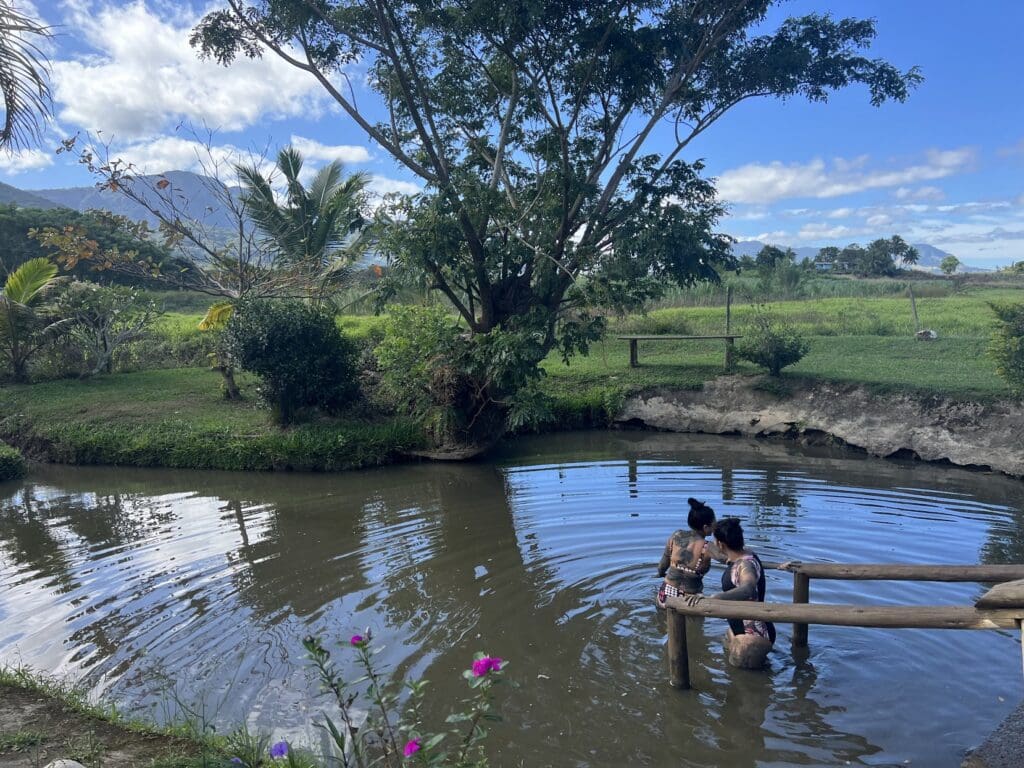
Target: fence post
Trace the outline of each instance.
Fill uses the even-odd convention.
[[[793,594],[793,604],[801,603],[805,604],[809,602],[809,585],[810,579],[807,575],[797,572],[794,573]],[[799,648],[807,647],[808,643],[808,624],[793,624],[792,645]]]
[[[687,690],[691,687],[690,683],[689,666],[686,626],[686,616],[668,607],[666,613],[668,632],[668,655],[670,679],[670,683],[675,689]]]
[[[629,340],[630,346],[630,367],[634,368],[639,367],[638,356],[638,340],[634,338]]]
[[[734,341],[731,337],[726,339],[725,364],[725,368],[726,372],[731,372],[734,364]],[[732,286],[727,286],[726,303],[726,332],[727,337],[731,335],[731,305],[733,290]]]

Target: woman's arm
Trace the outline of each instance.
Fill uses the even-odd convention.
[[[735,587],[730,590],[711,595],[712,599],[744,601],[757,599],[757,584],[758,580],[755,569],[746,560],[740,560],[733,564],[732,576]]]
[[[660,578],[664,578],[670,565],[673,540],[671,535],[667,542],[659,563],[658,575]]]

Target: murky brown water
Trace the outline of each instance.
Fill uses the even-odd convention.
[[[125,705],[165,716],[171,687],[183,702],[203,701],[207,716],[223,728],[242,720],[293,737],[320,738],[308,724],[323,704],[305,666],[299,640],[312,632],[339,644],[357,629],[370,625],[387,648],[381,658],[400,675],[429,676],[441,698],[454,699],[464,691],[459,673],[478,649],[508,658],[521,689],[509,692],[491,742],[497,766],[684,766],[885,765],[956,766],[964,749],[981,741],[1021,697],[1020,651],[1013,633],[812,628],[810,652],[794,655],[784,626],[767,674],[726,668],[720,643],[723,622],[707,620],[691,634],[695,692],[679,693],[667,687],[663,623],[652,607],[656,565],[665,537],[683,522],[686,495],[704,498],[720,512],[744,518],[751,544],[767,558],[860,562],[1024,562],[1024,485],[998,476],[736,439],[636,433],[585,433],[520,440],[487,462],[459,466],[428,464],[330,476],[239,474],[52,467],[41,469],[23,484],[0,485],[0,659],[80,678]],[[813,601],[966,604],[984,591],[981,585],[812,582]],[[790,577],[769,574],[769,599],[790,600]]]

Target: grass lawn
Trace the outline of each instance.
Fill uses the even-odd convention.
[[[289,469],[306,470],[337,470],[388,463],[399,452],[419,445],[419,431],[406,420],[368,420],[355,417],[325,419],[282,430],[270,423],[267,412],[250,401],[232,402],[222,400],[218,375],[195,367],[102,376],[89,380],[66,380],[0,388],[0,434],[23,446],[43,448],[51,459],[71,463],[249,470]],[[251,394],[253,381],[242,376],[241,383]]]
[[[267,413],[250,399],[238,404],[222,400],[218,375],[201,368],[176,368],[0,388],[0,438],[70,463],[229,469],[281,469],[335,470],[381,464],[420,444],[420,431],[405,419],[351,416],[319,420],[283,430],[271,425]],[[811,343],[809,355],[783,373],[789,381],[812,380],[864,385],[875,391],[987,401],[1011,395],[985,352],[993,320],[989,300],[1021,300],[1021,290],[998,288],[917,301],[922,325],[936,330],[940,337],[931,343],[915,340],[909,302],[904,298],[832,298],[774,304],[772,310],[802,331]],[[553,398],[553,411],[547,427],[559,429],[608,424],[629,394],[653,388],[700,389],[706,381],[723,374],[724,342],[640,342],[640,369],[629,368],[628,343],[615,338],[617,333],[720,333],[725,328],[723,307],[670,308],[615,321],[606,339],[592,346],[589,356],[573,358],[567,367],[556,353],[544,361],[543,389]],[[158,330],[167,338],[194,339],[200,314],[165,314]],[[364,340],[381,334],[383,318],[368,316],[340,316],[337,324],[350,336]],[[733,332],[742,333],[754,308],[739,304],[733,309]],[[745,375],[759,372],[753,365],[738,360],[735,373]],[[255,382],[243,375],[239,382],[251,395]]]

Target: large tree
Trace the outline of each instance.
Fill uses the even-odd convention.
[[[863,54],[876,34],[873,21],[808,15],[763,28],[774,0],[705,0],[596,3],[471,0],[358,1],[306,0],[226,0],[197,26],[192,41],[202,53],[228,65],[239,55],[259,57],[268,51],[310,74],[369,137],[424,183],[425,191],[404,207],[396,250],[400,266],[420,268],[449,300],[471,332],[467,345],[510,334],[521,353],[510,357],[522,376],[497,376],[503,387],[480,387],[481,397],[501,409],[551,348],[560,344],[567,355],[586,346],[602,329],[595,304],[630,307],[657,293],[667,283],[716,278],[715,264],[728,263],[728,238],[714,232],[723,210],[691,151],[692,142],[738,103],[758,96],[795,97],[824,102],[832,91],[857,83],[867,86],[872,104],[904,99],[920,78],[916,68],[905,71]],[[356,99],[350,68],[365,67],[380,104]]]

